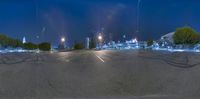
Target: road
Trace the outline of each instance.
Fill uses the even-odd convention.
[[[42,53],[14,53],[0,54],[0,99],[200,99],[200,54],[196,53],[176,53],[164,52],[141,50],[112,51],[108,51],[78,51],[66,52],[48,53],[49,52]]]

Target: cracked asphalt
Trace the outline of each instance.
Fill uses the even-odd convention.
[[[86,51],[59,52],[55,53],[46,52],[40,53],[14,53],[0,54],[0,99],[200,99],[200,53],[175,53],[158,51],[142,50],[106,51],[108,50],[100,51]]]

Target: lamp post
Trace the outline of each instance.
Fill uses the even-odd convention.
[[[65,49],[65,41],[66,41],[65,37],[61,37],[60,42],[59,48],[61,49]]]
[[[102,48],[102,45],[103,37],[100,33],[98,36],[98,40],[100,49]]]

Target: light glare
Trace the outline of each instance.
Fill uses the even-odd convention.
[[[99,38],[97,39],[102,40],[103,39],[101,35],[97,37]]]
[[[61,39],[61,42],[65,42],[65,38],[63,36]]]

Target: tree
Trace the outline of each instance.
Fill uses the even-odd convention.
[[[5,35],[0,35],[0,45],[5,48],[10,47],[16,48],[17,47],[22,47],[23,45],[21,41],[16,39],[11,38]]]
[[[152,39],[148,39],[150,40],[147,40],[147,46],[152,46],[154,42]]]
[[[40,50],[45,51],[50,51],[51,49],[51,44],[47,42],[44,42],[38,45],[38,46]]]
[[[174,42],[176,44],[195,44],[199,43],[200,40],[200,36],[193,28],[189,27],[181,27],[183,28],[178,28],[173,36]]]
[[[75,43],[74,45],[74,49],[77,50],[83,49],[84,47],[83,43]]]
[[[23,47],[23,45],[22,41],[18,40],[14,40],[16,41],[16,47]]]
[[[38,45],[31,43],[25,43],[23,46],[23,48],[29,50],[33,50],[38,49]]]

